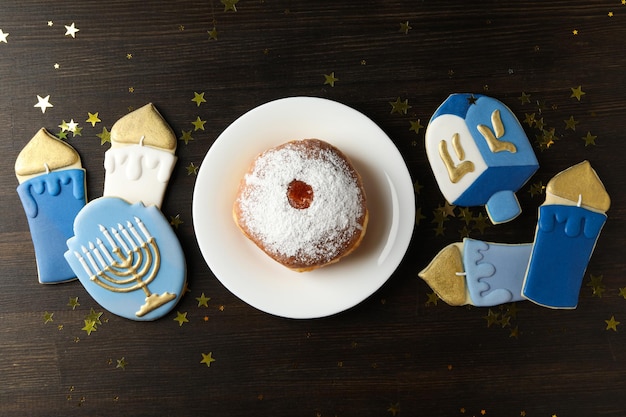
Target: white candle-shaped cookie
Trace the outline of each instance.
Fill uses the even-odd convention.
[[[580,289],[584,274],[602,228],[607,218],[606,213],[610,206],[610,198],[602,183],[588,161],[584,161],[558,174],[549,181],[546,188],[546,200],[539,210],[539,218],[531,255],[522,290],[523,296],[536,303],[550,308],[573,308],[577,306]]]
[[[160,209],[167,185],[177,159],[174,154],[176,149],[177,139],[171,128],[153,105],[150,103],[121,118],[113,126],[111,130],[111,147],[105,154],[104,166],[106,171],[103,195],[122,198],[131,203],[141,202],[146,206],[155,205]]]
[[[19,183],[17,190],[27,217],[34,247],[39,279],[40,283],[56,283],[70,280],[76,277],[64,258],[66,240],[73,236],[73,223],[76,216],[86,203],[85,174],[79,155],[70,145],[58,139],[42,128],[36,134],[19,153],[15,165],[15,173]]]

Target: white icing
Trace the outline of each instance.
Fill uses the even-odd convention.
[[[238,201],[242,211],[242,221],[252,233],[260,238],[268,252],[307,261],[320,258],[326,262],[333,259],[345,245],[352,235],[355,228],[362,228],[358,221],[363,214],[361,203],[363,198],[360,188],[343,160],[338,156],[329,150],[320,150],[320,158],[310,158],[294,146],[289,145],[280,149],[267,151],[258,158],[251,173],[247,174],[244,179],[246,189]],[[313,188],[313,201],[307,209],[296,209],[290,205],[287,196],[288,184],[295,179],[303,181]]]
[[[113,196],[122,198],[131,203],[142,202],[147,206],[152,205],[161,206],[166,187],[177,159],[175,155],[165,151],[137,144],[118,148],[112,148],[105,152],[104,165],[106,172],[103,196]]]
[[[470,132],[464,119],[456,115],[444,114],[436,118],[430,122],[425,134],[425,143],[427,155],[440,190],[448,202],[453,203],[462,195],[487,168],[487,164],[481,154]],[[465,161],[471,161],[474,165],[474,170],[463,176],[458,182],[454,183],[450,180],[448,171],[439,153],[439,147],[442,140],[448,142],[449,153],[456,166]],[[452,149],[451,140],[454,134],[459,134],[461,145],[464,151],[464,158],[462,162]]]

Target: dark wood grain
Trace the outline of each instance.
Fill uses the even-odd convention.
[[[333,2],[242,0],[229,12],[220,1],[26,1],[0,4],[0,29],[11,35],[0,46],[0,338],[0,416],[40,416],[219,416],[464,416],[623,416],[626,409],[626,301],[618,292],[625,284],[624,169],[626,118],[626,7],[618,1],[521,1],[517,2],[413,1]],[[424,187],[414,196],[424,218],[415,227],[413,239],[403,262],[385,285],[362,304],[335,316],[312,320],[276,318],[248,306],[223,287],[206,265],[196,244],[191,208],[195,178],[184,169],[191,163],[198,166],[219,134],[241,114],[269,100],[296,95],[320,96],[342,102],[368,115],[391,137],[405,159],[413,180]],[[411,120],[425,125],[437,106],[452,92],[486,93],[506,103],[521,120],[534,112],[559,138],[550,149],[536,151],[541,167],[530,182],[545,184],[554,174],[582,160],[590,160],[613,198],[608,220],[589,265],[576,311],[554,311],[521,301],[511,323],[487,325],[487,309],[428,304],[429,287],[416,275],[444,245],[459,240],[463,221],[451,217],[443,236],[435,236],[432,212],[444,203],[429,167],[423,144],[424,131],[409,131]],[[187,259],[190,291],[171,314],[153,323],[132,322],[104,312],[105,321],[90,335],[81,329],[90,310],[103,311],[77,282],[45,287],[39,284],[27,222],[17,195],[13,164],[19,151],[41,126],[58,133],[61,120],[75,119],[83,128],[82,135],[67,140],[82,156],[90,199],[101,196],[104,178],[103,155],[107,148],[96,135],[124,114],[152,101],[179,135],[199,116],[208,122],[189,144],[179,143],[178,160],[162,210],[167,217],[179,214],[184,223],[176,229]],[[511,243],[531,242],[543,196],[531,196],[527,185],[518,194],[524,212],[518,220],[470,234],[483,240]],[[602,275],[605,293],[595,297],[587,284],[591,275]],[[400,97],[412,106],[407,114],[391,114],[390,103]],[[33,106],[37,96],[50,94],[53,105],[45,114]],[[80,30],[74,39],[64,35],[64,26],[74,22]],[[199,308],[195,299],[203,292],[211,298],[208,308]],[[205,92],[206,103],[198,107],[191,101],[194,92]],[[94,127],[84,121],[95,110],[103,121]],[[339,78],[334,87],[324,84],[324,75],[333,72]],[[579,84],[586,93],[579,102],[569,94]],[[189,322],[179,327],[175,310],[188,313]],[[624,323],[609,331],[604,322],[612,317]],[[587,131],[598,137],[595,146],[584,146]],[[575,131],[564,129],[570,115],[579,121]],[[210,351],[216,360],[208,367],[199,361]],[[541,130],[524,124],[532,142]],[[71,296],[81,303],[74,311],[67,305]],[[44,312],[54,312],[53,322],[43,323]],[[411,25],[407,35],[399,31],[401,21]],[[219,38],[212,41],[206,31],[217,29]],[[522,91],[531,96],[530,104],[520,101]],[[122,357],[127,363],[124,369],[115,367]]]

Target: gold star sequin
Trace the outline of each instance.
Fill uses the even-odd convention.
[[[533,126],[535,123],[535,113],[529,114],[530,113],[525,113],[525,117],[524,122],[525,123],[530,127],[534,127]]]
[[[85,320],[93,321],[94,323],[98,325],[102,324],[101,320],[102,312],[97,312],[92,308],[90,308],[90,312],[88,314],[85,318]]]
[[[84,322],[85,324],[84,327],[80,330],[84,330],[89,335],[93,332],[97,330],[97,326],[95,320],[91,320],[85,319]]]
[[[586,136],[582,137],[581,140],[582,138],[585,142],[585,147],[589,146],[590,145],[596,145],[595,141],[597,138],[598,137],[593,135],[588,131]]]
[[[192,161],[186,168],[188,177],[190,175],[197,175],[198,173],[198,168]]]
[[[178,226],[184,223],[180,218],[180,214],[175,215],[177,216],[170,216],[170,226],[171,224],[174,228],[178,229]]]
[[[422,210],[421,207],[416,207],[415,216],[415,223],[418,227],[421,221],[422,220],[426,219],[426,216],[423,215],[421,211]]]
[[[424,186],[420,184],[418,180],[416,180],[413,185],[414,191],[417,195],[419,195],[421,191],[422,188],[424,188]]]
[[[569,119],[565,120],[564,121],[566,130],[570,129],[570,130],[574,131],[576,130],[576,126],[579,122],[580,121],[576,121],[573,116],[570,116]]]
[[[425,304],[427,306],[431,305],[431,304],[436,306],[438,303],[439,299],[438,295],[434,292],[432,292],[427,294],[427,300]]]
[[[409,23],[409,21],[405,21],[400,23],[400,27],[399,32],[406,34],[408,34],[408,33],[412,28]]]
[[[53,65],[54,69],[58,70],[60,68],[60,64],[58,63],[56,63]]]
[[[623,288],[619,288],[619,296],[620,296],[625,299],[626,299],[626,287],[621,287]]]
[[[125,366],[129,363],[125,360],[125,357],[121,357],[123,358],[117,359],[116,369],[121,368],[119,369],[125,370]]]
[[[484,234],[484,231],[489,225],[487,221],[487,216],[484,216],[483,213],[479,213],[478,215],[473,218],[474,223],[473,228],[479,231],[480,234]]]
[[[110,133],[105,126],[103,129],[101,133],[96,135],[99,139],[100,137],[101,143],[99,144],[103,145],[108,142],[110,143],[111,141],[111,137]]]
[[[579,33],[580,32],[576,29],[574,29],[573,31],[572,29],[572,34],[574,35],[578,35]]]
[[[205,364],[208,366],[206,367],[210,367],[211,363],[217,360],[212,357],[212,352],[207,353],[209,354],[201,353],[202,357],[201,364]]]
[[[130,60],[133,58],[133,54],[131,53],[127,53],[126,56],[127,59]]]
[[[208,301],[210,301],[210,297],[206,297],[204,293],[205,292],[203,292],[200,297],[196,297],[196,299],[198,302],[198,307],[207,307],[208,309]]]
[[[397,113],[400,114],[404,114],[406,115],[408,110],[413,107],[408,104],[408,98],[403,101],[402,101],[399,96],[394,102],[389,102],[389,103],[392,107],[391,114]]]
[[[41,110],[44,114],[47,108],[55,107],[49,102],[50,96],[51,95],[47,95],[47,96],[42,98],[39,94],[37,97],[38,103],[33,106],[35,107],[39,107]]]
[[[71,307],[73,311],[78,306],[80,306],[80,304],[78,301],[78,297],[70,297],[67,306]]]
[[[400,411],[400,407],[399,403],[394,403],[396,404],[390,404],[390,405],[387,410],[392,416],[396,416],[399,411]]]
[[[579,101],[581,100],[582,96],[586,94],[586,93],[582,91],[582,87],[580,84],[578,87],[574,88],[570,88],[572,92],[572,93],[570,96],[570,98],[575,98]]]
[[[173,320],[178,322],[179,324],[179,326],[181,326],[185,323],[189,322],[189,320],[187,318],[187,312],[183,313],[177,311],[177,316]]]
[[[487,316],[482,317],[487,320],[487,327],[491,327],[494,323],[495,324],[499,322],[499,313],[494,312],[491,308],[489,308]]]
[[[335,82],[340,80],[336,77],[334,72],[329,73],[331,74],[324,74],[324,80],[325,78],[324,85],[329,85],[332,87],[334,87]]]
[[[54,313],[51,313],[47,311],[45,311],[43,315],[43,320],[45,325],[46,324],[53,321],[53,317]]]
[[[216,28],[214,26],[213,29],[208,31],[207,32],[209,36],[209,40],[218,40],[218,32]]]
[[[519,101],[520,99],[522,105],[531,103],[530,102],[530,99],[531,95],[524,92],[522,92],[520,98],[519,96]]]
[[[413,131],[417,134],[419,134],[419,132],[424,126],[420,123],[420,119],[416,120],[418,121],[410,121],[410,126],[409,131]]]
[[[603,275],[596,275],[590,274],[590,281],[585,285],[591,288],[592,292],[592,295],[601,298],[606,288],[605,284],[603,282]]]
[[[224,11],[230,11],[237,12],[236,5],[237,4],[239,0],[220,0],[221,3],[224,4]]]
[[[539,181],[539,182],[531,184],[530,187],[529,192],[531,196],[532,197],[543,194],[544,191],[546,187],[543,185],[542,181]]]
[[[193,141],[194,140],[192,136],[191,135],[191,130],[188,131],[182,130],[182,136],[178,139],[185,142],[184,143],[187,145],[189,141]]]
[[[515,327],[510,329],[510,332],[509,337],[519,338],[519,332],[520,334],[518,327],[519,326],[515,326]]]
[[[197,119],[191,123],[194,125],[194,131],[201,130],[205,131],[204,126],[205,122],[206,124],[206,120],[202,120],[198,115],[197,118]]]
[[[197,106],[198,108],[201,104],[206,102],[206,100],[204,97],[205,92],[200,93],[196,92],[194,92],[194,98],[190,100],[194,102],[198,105]]]
[[[615,317],[614,316],[610,316],[612,317],[608,320],[604,320],[607,325],[605,330],[612,330],[616,332],[617,332],[617,327],[620,323],[619,321],[615,320]]]
[[[98,118],[99,112],[92,113],[88,112],[88,119],[84,121],[87,123],[91,123],[92,127],[95,127],[96,123],[102,122],[100,121],[102,120]]]

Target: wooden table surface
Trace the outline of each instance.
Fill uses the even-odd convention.
[[[1,416],[526,416],[530,417],[621,416],[626,412],[626,283],[624,204],[626,141],[626,6],[623,1],[412,1],[316,2],[295,0],[55,1],[3,1],[0,7],[0,407]],[[354,308],[329,317],[301,320],[276,317],[251,307],[229,292],[209,269],[199,249],[193,225],[192,198],[197,168],[220,133],[242,114],[268,101],[289,96],[316,96],[338,101],[367,115],[389,135],[405,160],[415,187],[416,220],[412,241],[400,266],[380,289]],[[179,137],[178,160],[162,207],[185,251],[190,289],[171,313],[154,322],[135,322],[112,315],[93,300],[78,281],[56,285],[39,285],[27,220],[17,194],[14,162],[20,150],[41,126],[58,135],[63,121],[79,123],[64,139],[80,153],[86,171],[89,200],[102,196],[104,176],[103,154],[111,145],[101,139],[117,119],[148,102],[153,102]],[[558,171],[588,159],[611,194],[612,206],[583,281],[577,310],[555,311],[525,301],[493,308],[452,307],[433,297],[431,289],[417,275],[441,248],[468,235],[488,242],[519,243],[532,241],[545,185]],[[479,220],[485,209],[472,207],[473,218],[465,221],[458,206],[441,215],[445,201],[435,182],[424,149],[424,127],[439,104],[453,92],[483,93],[501,100],[520,118],[537,156],[541,168],[517,194],[524,213],[513,221],[493,227]],[[82,330],[91,311],[102,314],[96,331]],[[40,96],[54,107],[36,107]],[[392,105],[395,101],[408,104],[405,112]],[[205,307],[197,298],[210,297]],[[210,352],[213,362],[201,363]],[[203,93],[205,102],[191,100]],[[90,112],[100,120],[89,122]]]

